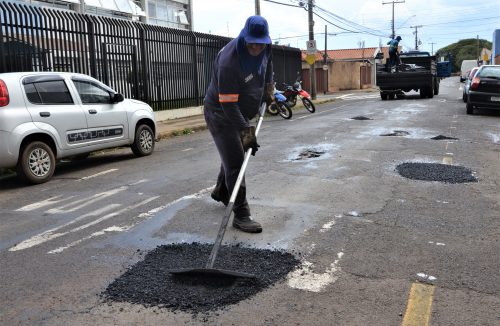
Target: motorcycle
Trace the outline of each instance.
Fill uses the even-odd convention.
[[[298,96],[300,98],[305,108],[311,113],[315,113],[315,107],[310,98],[311,98],[307,91],[303,90],[301,85],[302,81],[297,81],[293,85],[289,85],[285,83],[281,83],[284,87],[283,95],[287,98],[287,101],[290,107],[296,106]]]
[[[272,104],[268,106],[266,110],[269,114],[274,115],[278,115],[278,114],[285,119],[290,119],[292,116],[292,111],[289,105],[288,105],[286,97],[282,94],[282,92],[275,89],[274,94],[275,100]]]

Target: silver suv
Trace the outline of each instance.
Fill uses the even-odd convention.
[[[136,156],[145,156],[153,153],[155,142],[156,124],[152,108],[146,103],[131,99],[127,99],[104,84],[93,78],[83,74],[48,72],[25,72],[21,73],[0,73],[0,168],[16,167],[18,176],[29,183],[36,184],[48,181],[54,173],[56,160],[67,157],[85,157],[92,151],[121,146],[130,146]]]

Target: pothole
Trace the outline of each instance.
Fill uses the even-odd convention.
[[[310,150],[306,150],[306,151],[301,152],[295,160],[300,160],[312,158],[316,158],[321,156],[321,155],[325,153],[325,151]]]
[[[438,135],[438,136],[433,137],[430,139],[437,140],[458,140],[458,138],[451,137],[442,135]]]
[[[473,174],[471,170],[467,168],[459,166],[450,165],[435,163],[402,163],[395,168],[399,173],[402,176],[410,179],[428,181],[437,181],[447,183],[458,183],[477,182],[477,178]]]
[[[392,133],[382,134],[379,136],[406,136],[410,134],[409,132],[402,130],[394,130]]]
[[[357,117],[353,117],[350,119],[355,120],[373,120],[373,119],[363,116],[355,116]]]
[[[174,244],[160,246],[147,254],[144,259],[128,269],[125,273],[113,281],[102,294],[105,301],[112,302],[125,302],[142,305],[148,307],[156,307],[189,312],[194,314],[217,310],[246,299],[268,287],[282,279],[301,262],[293,255],[283,251],[247,248],[239,246],[221,246],[214,268],[218,268],[243,272],[255,275],[255,279],[224,278],[192,276],[182,276],[170,274],[168,270],[183,268],[204,268],[213,246],[209,244],[190,243],[192,244]]]

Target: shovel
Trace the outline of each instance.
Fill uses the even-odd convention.
[[[223,239],[235,201],[237,195],[249,160],[251,155],[252,150],[251,148],[246,151],[244,160],[238,176],[228,204],[225,211],[215,242],[208,260],[204,268],[186,268],[170,270],[168,271],[175,275],[210,276],[214,277],[249,278],[255,278],[255,275],[247,273],[236,271],[222,269],[218,269],[213,267]],[[256,137],[261,127],[266,106],[265,101],[261,106],[259,112],[259,119],[256,128],[255,133]]]

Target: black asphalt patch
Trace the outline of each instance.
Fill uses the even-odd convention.
[[[392,133],[382,134],[379,136],[405,136],[409,135],[409,132],[401,130],[394,130]]]
[[[430,139],[437,140],[458,140],[458,138],[450,137],[442,135],[438,135],[438,136],[433,137]]]
[[[299,154],[298,158],[294,159],[297,160],[299,160],[312,158],[316,158],[320,156],[325,153],[324,151],[308,150],[305,151]]]
[[[160,246],[148,253],[143,260],[131,267],[122,275],[111,283],[102,294],[105,301],[112,302],[125,302],[142,305],[146,307],[156,307],[189,312],[195,314],[218,310],[246,299],[265,289],[281,280],[301,262],[292,253],[262,249],[247,248],[239,246],[221,246],[214,268],[238,271],[256,275],[255,279],[201,276],[195,277],[187,275],[175,275],[168,272],[172,269],[187,268],[204,268],[212,248],[211,244],[190,243],[192,244],[173,244]]]
[[[357,117],[353,117],[350,119],[357,120],[371,120],[373,119],[363,116],[355,116]]]
[[[473,175],[471,170],[465,167],[434,163],[404,163],[397,166],[396,169],[402,176],[410,179],[428,181],[436,181],[448,183],[456,183],[477,182],[477,178]]]

